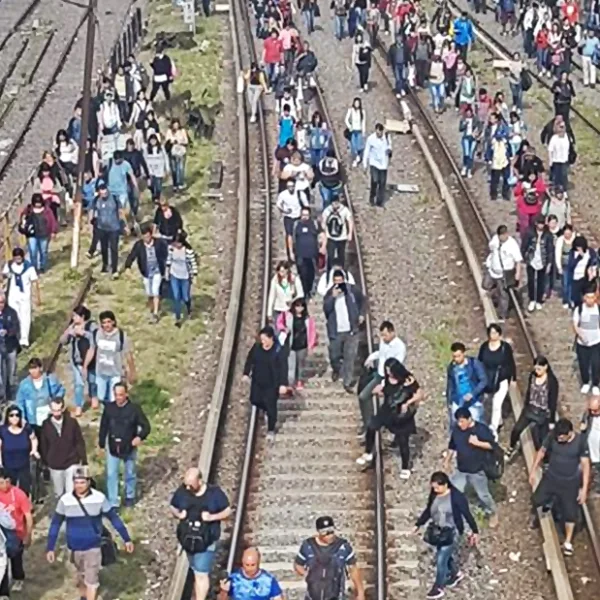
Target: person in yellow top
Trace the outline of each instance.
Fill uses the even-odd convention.
[[[268,92],[268,88],[264,72],[259,67],[254,61],[248,70],[243,75],[246,86],[247,97],[251,110],[251,123],[256,123],[258,107],[261,95]]]

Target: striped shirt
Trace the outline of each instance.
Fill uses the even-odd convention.
[[[59,500],[50,525],[47,544],[47,551],[54,550],[63,521],[66,521],[66,528],[67,546],[72,551],[83,551],[95,548],[100,548],[101,544],[102,521],[103,517],[107,517],[124,541],[128,543],[131,539],[123,522],[102,492],[91,488],[87,495],[79,499],[85,508],[89,516],[86,516],[74,493],[66,493]]]

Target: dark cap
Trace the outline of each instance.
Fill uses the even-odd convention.
[[[317,531],[334,528],[335,526],[332,517],[326,516],[322,516],[316,519],[316,527]]]
[[[96,186],[96,191],[108,189],[106,183],[102,180],[99,180]]]

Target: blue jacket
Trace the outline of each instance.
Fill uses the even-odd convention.
[[[487,378],[484,366],[478,359],[468,356],[466,357],[468,374],[472,385],[473,391],[471,401],[464,403],[458,395],[458,387],[454,371],[456,366],[453,361],[448,365],[447,374],[446,399],[448,406],[455,405],[468,408],[482,401],[482,397],[487,385]]]
[[[44,374],[42,375],[43,383],[41,389],[37,390],[30,375],[21,381],[18,388],[16,398],[16,403],[23,413],[24,419],[31,425],[37,425],[41,426],[43,424],[37,422],[36,410],[39,405],[49,404],[50,399],[58,397],[62,399],[65,395],[65,388],[60,382],[54,374]]]
[[[472,22],[468,19],[462,19],[462,17],[458,17],[454,22],[454,40],[457,45],[464,46],[474,41],[474,32]]]

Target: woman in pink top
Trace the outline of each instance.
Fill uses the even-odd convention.
[[[446,87],[446,96],[451,96],[456,90],[456,73],[458,53],[454,42],[445,42],[442,52],[442,60],[444,64],[444,68]]]
[[[284,60],[286,71],[290,72],[294,61],[295,49],[297,45],[298,33],[296,29],[292,27],[289,21],[287,21],[284,26],[279,35],[279,39],[282,45]]]

